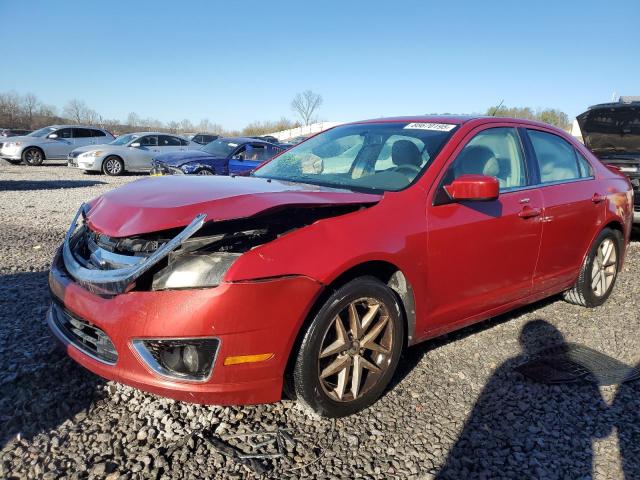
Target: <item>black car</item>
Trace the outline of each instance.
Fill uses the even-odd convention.
[[[634,206],[634,223],[640,223],[640,97],[621,97],[618,102],[594,105],[577,117],[585,145],[604,163],[617,167],[630,178],[635,193]]]
[[[202,145],[205,145],[221,137],[219,135],[204,133],[196,133],[191,139],[191,141]]]

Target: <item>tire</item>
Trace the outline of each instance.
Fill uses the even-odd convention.
[[[396,369],[404,343],[404,321],[396,295],[389,287],[375,278],[366,276],[352,280],[334,292],[321,307],[306,330],[295,359],[293,374],[293,386],[297,399],[321,416],[332,417],[342,417],[361,411],[376,401],[389,383]]]
[[[577,280],[572,288],[564,292],[564,299],[570,303],[590,308],[602,305],[610,295],[614,287],[618,274],[620,266],[623,241],[621,232],[606,227],[597,236],[584,260]]]
[[[29,147],[24,150],[22,154],[22,160],[26,165],[33,166],[39,166],[43,164],[44,158],[44,153],[39,148],[33,147]]]
[[[102,170],[106,175],[113,176],[119,176],[123,174],[125,170],[124,167],[124,163],[120,157],[114,156],[109,156],[103,161],[102,166]]]
[[[202,168],[195,172],[196,175],[205,175],[203,176],[215,175],[215,173],[210,170],[205,168]]]

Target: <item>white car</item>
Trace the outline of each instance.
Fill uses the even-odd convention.
[[[71,151],[79,147],[108,143],[114,140],[113,135],[107,131],[98,127],[78,125],[54,125],[39,129],[24,136],[9,137],[0,144],[0,157],[12,163],[17,164],[21,162],[33,166],[41,165],[46,160],[56,160],[65,159]]]
[[[176,151],[193,150],[198,149],[202,146],[179,136],[158,132],[137,132],[123,135],[106,145],[84,147],[73,150],[68,156],[68,166],[88,171],[102,172],[108,175],[117,176],[126,171],[149,171],[152,166],[152,159],[161,153]]]

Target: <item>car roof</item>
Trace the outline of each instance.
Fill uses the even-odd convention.
[[[189,140],[187,138],[177,134],[170,133],[164,132],[148,131],[145,131],[141,132],[133,132],[125,133],[119,136],[130,135],[136,135],[140,136],[147,135],[165,135],[172,136],[185,139],[185,140]]]
[[[68,124],[58,124],[54,125],[51,125],[47,127],[42,127],[45,128],[91,128],[96,129],[103,130],[107,131],[104,128],[92,125],[69,124]]]
[[[251,137],[224,137],[216,139],[218,140],[226,142],[239,143],[237,144],[246,143],[254,143],[256,142],[270,144],[272,145],[272,143],[262,139],[259,139]]]
[[[348,123],[351,124],[388,123],[443,123],[459,125],[473,122],[478,124],[507,122],[515,122],[525,125],[556,129],[557,130],[564,131],[554,126],[543,122],[518,118],[498,116],[474,115],[420,115],[418,116],[409,116],[387,117],[359,121]]]

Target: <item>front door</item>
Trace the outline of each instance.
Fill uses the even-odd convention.
[[[542,195],[538,189],[530,187],[528,171],[519,135],[515,127],[498,127],[474,132],[463,142],[464,146],[445,170],[427,213],[429,228],[426,273],[429,296],[427,306],[429,319],[426,332],[450,329],[455,324],[462,325],[468,323],[498,307],[514,302],[530,294],[541,238]],[[463,174],[482,174],[496,177],[500,184],[500,195],[498,200],[453,202],[442,188]]]
[[[62,128],[52,133],[57,135],[57,138],[53,139],[48,139],[45,150],[46,159],[57,159],[66,158],[68,154],[75,148],[75,144],[73,136],[73,128]]]

